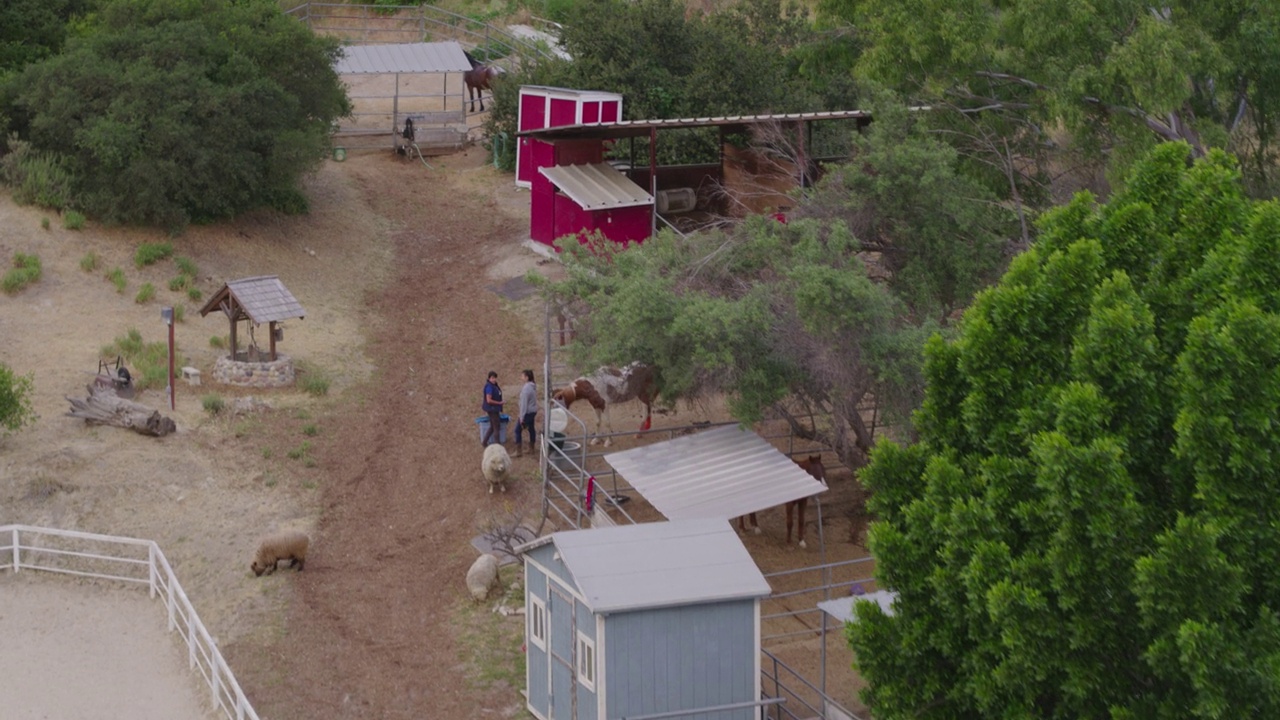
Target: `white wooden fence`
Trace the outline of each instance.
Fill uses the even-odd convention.
[[[116,581],[148,586],[151,598],[160,596],[167,610],[169,631],[178,630],[187,644],[189,666],[198,672],[209,686],[213,705],[229,718],[236,720],[259,720],[210,634],[200,620],[163,553],[154,541],[20,525],[1,525],[0,530],[0,571],[35,570]]]

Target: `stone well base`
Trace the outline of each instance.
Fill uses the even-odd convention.
[[[292,386],[295,382],[295,371],[292,358],[279,353],[275,362],[250,362],[225,356],[218,358],[213,369],[213,380],[217,383],[244,387],[267,388]],[[245,357],[242,352],[237,358]]]

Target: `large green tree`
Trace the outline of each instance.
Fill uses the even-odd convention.
[[[819,99],[801,79],[799,50],[820,40],[802,14],[776,0],[746,0],[716,14],[691,13],[677,0],[587,0],[575,3],[565,11],[560,42],[572,61],[544,61],[504,77],[495,89],[494,113],[489,124],[490,135],[515,133],[516,92],[520,84],[538,84],[622,93],[626,119],[698,117],[821,109]],[[668,160],[686,162],[700,150],[705,158],[719,157],[714,133],[706,132],[704,137],[692,131],[684,134],[666,133],[658,146]],[[839,94],[837,90],[827,90],[827,97]]]
[[[265,204],[293,211],[305,209],[306,201],[298,188],[300,176],[327,155],[332,121],[350,108],[332,64],[340,50],[334,41],[314,36],[306,26],[283,15],[272,0],[106,0],[60,54],[29,66],[12,80],[13,119],[33,161],[62,169],[72,178],[68,204],[107,221],[159,225],[176,230],[190,221],[213,221]]]
[[[922,343],[934,329],[946,323],[950,309],[964,306],[975,291],[997,275],[1004,257],[1000,250],[1013,230],[1012,214],[985,196],[980,188],[956,174],[956,153],[919,129],[908,113],[887,113],[857,145],[850,164],[834,168],[812,193],[799,198],[791,224],[757,216],[733,230],[680,237],[665,232],[638,247],[620,249],[601,243],[582,248],[570,237],[566,281],[550,288],[559,301],[579,303],[587,320],[576,345],[580,368],[642,360],[657,367],[662,393],[669,400],[724,392],[735,417],[747,423],[773,412],[791,421],[796,432],[832,446],[849,466],[861,466],[875,439],[863,413],[874,403],[903,421],[920,400]]]
[[[1176,142],[1160,147],[1136,165],[1123,190],[1101,208],[1086,194],[1045,217],[1037,244],[1015,260],[1000,284],[977,297],[953,343],[936,338],[927,348],[925,402],[916,419],[920,441],[907,447],[882,442],[861,477],[873,492],[870,542],[880,583],[900,593],[893,617],[863,603],[848,630],[859,670],[870,685],[863,695],[878,718],[1171,718],[1280,717],[1280,432],[1280,204],[1248,201],[1235,160],[1216,150],[1190,165],[1193,148]]]
[[[1199,157],[1210,147],[1229,147],[1247,159],[1246,167],[1260,191],[1273,190],[1274,144],[1280,105],[1280,6],[1270,0],[1178,0],[1157,3],[1133,0],[821,0],[822,16],[855,25],[864,45],[857,67],[864,74],[921,100],[994,115],[1013,115],[1023,121],[1008,123],[1006,137],[1028,140],[1028,147],[1047,147],[1059,125],[1068,127],[1084,145],[1107,150],[1124,165],[1161,139],[1187,141]]]

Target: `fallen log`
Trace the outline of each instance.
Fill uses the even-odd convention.
[[[140,434],[161,437],[176,431],[176,425],[173,420],[146,406],[118,396],[114,388],[97,385],[86,386],[89,396],[83,399],[65,397],[71,404],[71,410],[66,413],[69,417],[82,418],[90,425],[101,424],[130,429]]]

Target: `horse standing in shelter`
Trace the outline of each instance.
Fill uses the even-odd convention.
[[[793,508],[798,519],[797,528],[798,544],[800,548],[806,548],[805,535],[805,514],[809,497],[785,503],[786,527],[787,532],[786,539],[787,545],[791,543],[793,520]],[[799,466],[824,485],[826,485],[825,468],[822,462],[821,455],[812,455],[803,460],[794,460]],[[760,534],[756,513],[752,513],[738,518],[739,531],[746,531],[745,521],[749,520],[752,530],[756,534]]]
[[[598,369],[593,375],[581,377],[554,392],[552,397],[567,409],[578,399],[587,401],[596,412],[596,435],[600,434],[602,426],[607,427],[609,434],[613,433],[609,412],[610,405],[637,399],[645,406],[645,418],[641,428],[642,432],[651,429],[652,403],[658,398],[653,366],[638,362],[633,362],[622,368],[604,366]],[[606,437],[603,442],[606,447],[611,446],[611,437]],[[593,438],[589,444],[597,444],[600,438]]]
[[[463,76],[470,102],[470,112],[475,112],[475,105],[478,98],[481,112],[485,110],[483,102],[483,90],[492,91],[491,81],[503,72],[500,67],[480,62],[479,60],[468,52],[464,52],[473,69],[464,72]]]

